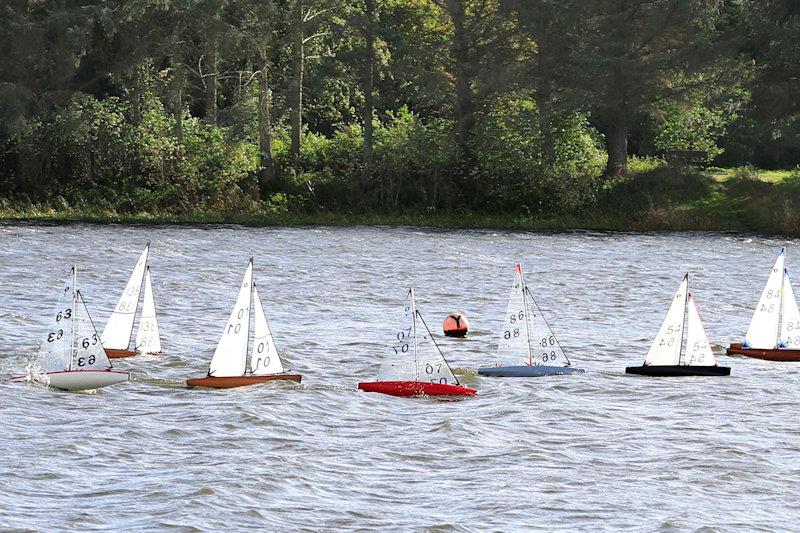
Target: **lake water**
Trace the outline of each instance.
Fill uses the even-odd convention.
[[[789,271],[800,262],[799,241],[731,234],[654,234],[439,231],[405,228],[277,228],[0,224],[0,377],[22,372],[44,336],[44,322],[73,263],[95,323],[104,325],[145,242],[152,241],[151,266],[165,354],[115,361],[115,368],[131,370],[133,381],[88,394],[60,392],[29,384],[0,382],[0,529],[171,529],[186,531],[246,529],[324,531],[360,529],[448,531],[589,530],[796,530],[800,519],[796,484],[800,476],[800,365],[727,357],[722,346],[741,340],[779,246],[786,245]],[[255,256],[255,276],[279,349],[290,367],[303,375],[302,385],[274,384],[221,391],[185,388],[184,379],[205,374],[250,256]],[[403,299],[409,286],[416,287],[419,308],[463,383],[478,388],[478,396],[457,401],[400,398],[358,392],[357,382],[374,378],[403,314]],[[586,374],[525,380],[477,377],[473,369],[491,362],[516,260],[523,263],[529,285],[574,365],[586,369]],[[624,366],[641,364],[685,270],[721,364],[732,367],[730,378],[655,379],[624,375]],[[440,337],[443,317],[455,309],[468,316],[473,330],[466,340]]]

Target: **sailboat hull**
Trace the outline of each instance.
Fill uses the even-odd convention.
[[[58,389],[72,391],[90,390],[97,389],[124,382],[129,380],[129,372],[110,370],[84,370],[82,371],[71,371],[53,372],[47,373],[42,376],[34,376],[33,380],[47,386]],[[28,381],[28,376],[16,376],[11,379],[16,382]]]
[[[359,389],[366,392],[374,392],[403,397],[426,396],[469,396],[477,394],[477,390],[462,386],[436,383],[429,383],[413,381],[385,381],[383,382],[362,382],[357,385]]]
[[[725,376],[730,374],[730,367],[712,366],[696,366],[674,365],[652,365],[646,366],[626,367],[626,373],[656,377],[674,377],[697,376]]]
[[[744,348],[742,343],[734,343],[725,351],[729,355],[743,355],[749,357],[775,361],[783,361],[788,362],[795,361],[800,361],[800,350],[794,349],[762,349]]]
[[[582,369],[570,367],[562,367],[541,365],[533,366],[522,365],[520,366],[507,366],[480,368],[477,371],[479,375],[494,377],[535,377],[570,374],[582,374],[586,371]]]
[[[114,358],[126,358],[135,356],[140,354],[139,352],[125,349],[121,349],[105,348],[106,356],[111,359]]]
[[[192,387],[225,388],[231,388],[252,385],[279,380],[286,381],[301,382],[301,375],[295,374],[275,374],[271,375],[244,376],[222,377],[215,377],[211,376],[200,378],[191,378],[186,380],[187,386]]]

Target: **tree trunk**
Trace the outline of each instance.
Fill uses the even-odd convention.
[[[608,155],[608,159],[605,174],[606,177],[615,177],[627,174],[627,159],[628,155],[627,142],[628,127],[627,122],[624,118],[618,116],[612,119],[607,129],[606,136],[606,142]]]
[[[217,75],[217,46],[218,48],[217,37],[214,33],[208,36],[206,55],[206,62],[209,70],[205,77],[205,118],[208,123],[215,125],[217,124],[217,92],[218,88]]]
[[[365,46],[364,66],[362,80],[362,87],[364,94],[363,123],[363,158],[364,170],[363,179],[365,187],[371,178],[372,172],[373,150],[373,129],[372,122],[374,107],[374,85],[375,37],[374,32],[375,0],[365,0],[365,14],[366,20],[364,28]]]
[[[289,88],[291,133],[291,154],[294,170],[298,171],[301,142],[302,140],[302,116],[303,94],[304,55],[303,6],[303,0],[296,0],[292,17],[293,31],[292,53],[293,73]]]
[[[463,0],[446,0],[446,5],[454,26],[454,32],[452,44],[452,52],[454,63],[456,102],[455,106],[456,140],[460,152],[462,169],[465,174],[464,179],[473,195],[476,191],[476,183],[473,183],[472,174],[476,164],[472,145],[476,111],[475,96],[471,83],[470,64],[469,37],[466,33],[466,17]]]
[[[553,84],[552,69],[549,61],[547,45],[544,38],[538,40],[537,61],[537,66],[539,82],[536,93],[536,100],[539,113],[539,123],[542,146],[542,154],[544,162],[548,168],[548,170],[552,169],[555,162],[555,145],[552,130],[552,102]]]
[[[276,172],[273,157],[272,144],[273,136],[271,119],[272,92],[269,86],[269,61],[267,53],[262,53],[260,60],[260,67],[257,78],[259,83],[258,100],[258,122],[260,157],[261,168],[259,184],[262,197],[276,191]]]
[[[172,95],[172,108],[174,120],[174,134],[178,141],[178,144],[182,142],[184,109],[183,104],[183,87],[184,79],[183,66],[178,58],[173,57]]]

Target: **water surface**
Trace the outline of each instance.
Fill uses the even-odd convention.
[[[275,228],[0,224],[0,377],[23,371],[42,339],[45,322],[72,263],[96,324],[104,324],[145,242],[152,241],[151,266],[165,354],[115,361],[115,367],[132,371],[132,381],[91,394],[59,392],[28,384],[0,383],[0,525],[4,529],[170,529],[193,531],[260,527],[267,530],[426,530],[430,531],[591,530],[685,530],[709,526],[711,531],[796,529],[800,515],[795,486],[800,474],[800,365],[725,357],[723,346],[741,340],[779,246],[786,244],[789,270],[800,261],[799,242],[732,234],[654,234],[439,231],[404,228]],[[436,338],[464,383],[479,389],[479,396],[459,401],[396,398],[356,391],[358,381],[373,379],[401,313],[408,286],[415,285],[421,313],[438,336],[445,314],[458,309],[469,318],[473,331],[467,339]],[[255,276],[278,346],[289,367],[303,374],[303,385],[275,384],[224,391],[188,390],[183,383],[187,377],[204,375],[250,256],[255,256]],[[530,379],[493,379],[474,376],[474,368],[490,363],[516,260],[523,263],[528,283],[574,365],[586,369],[585,375]],[[624,375],[625,365],[640,365],[685,270],[720,363],[733,368],[730,378],[651,379]]]

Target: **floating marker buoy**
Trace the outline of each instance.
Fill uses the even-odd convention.
[[[443,325],[443,331],[446,336],[455,337],[465,337],[469,329],[469,323],[466,317],[460,313],[454,312],[448,315],[444,320]]]

